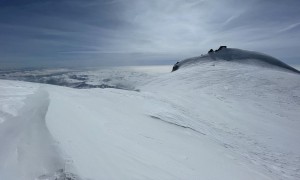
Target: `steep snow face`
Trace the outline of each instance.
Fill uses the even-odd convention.
[[[49,103],[48,92],[40,88],[38,84],[20,82],[4,81],[0,80],[0,85],[1,99],[0,104],[8,107],[0,109],[2,114],[1,117],[5,119],[0,125],[0,142],[1,146],[0,151],[0,179],[16,180],[19,179],[29,180],[35,179],[44,174],[55,172],[58,168],[63,168],[63,161],[54,140],[49,132],[45,122],[45,116],[47,112]]]
[[[300,179],[300,146],[299,142],[300,132],[300,76],[296,73],[290,73],[280,68],[266,68],[257,65],[252,66],[234,61],[214,61],[208,60],[193,66],[187,66],[175,72],[154,76],[146,81],[142,78],[135,86],[140,92],[115,89],[77,89],[12,81],[0,81],[0,92],[7,92],[2,98],[9,97],[21,87],[27,92],[22,99],[11,99],[11,104],[24,100],[23,105],[16,110],[17,120],[8,117],[0,126],[0,144],[4,146],[0,150],[0,179],[28,179],[49,177],[55,179],[51,174],[61,171],[76,174],[82,179],[210,179],[268,179],[289,180]],[[10,126],[4,125],[10,121]],[[6,89],[9,84],[9,93]]]
[[[221,50],[215,51],[199,57],[190,58],[182,61],[177,64],[176,64],[178,68],[201,62],[214,61],[222,60],[238,62],[243,63],[255,65],[259,66],[268,67],[274,68],[274,67],[288,70],[292,72],[300,73],[298,70],[286,64],[275,58],[268,55],[252,51],[243,50],[234,48],[222,48]]]

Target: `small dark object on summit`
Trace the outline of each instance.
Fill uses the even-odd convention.
[[[226,49],[228,47],[226,46],[220,46],[218,50],[216,50],[216,52],[222,50],[222,49]]]
[[[209,53],[213,53],[214,51],[215,50],[211,49],[207,52]]]
[[[179,66],[178,64],[180,63],[178,62],[173,66],[172,71],[172,72],[178,70]]]

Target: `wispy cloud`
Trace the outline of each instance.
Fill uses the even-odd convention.
[[[258,0],[240,1],[230,0],[226,1],[220,0],[115,0],[63,0],[59,1],[43,0],[31,0],[25,1],[18,0],[14,1],[3,1],[0,5],[0,59],[12,59],[16,61],[24,59],[34,59],[38,61],[59,61],[70,62],[74,59],[80,59],[83,63],[91,59],[98,61],[108,58],[130,61],[133,57],[129,55],[135,54],[136,61],[146,59],[150,56],[156,55],[162,61],[172,59],[177,60],[181,58],[197,55],[205,52],[211,48],[216,48],[220,45],[226,45],[265,52],[278,57],[284,57],[285,52],[290,52],[289,56],[300,57],[298,50],[300,46],[296,37],[300,35],[299,24],[300,14],[298,10],[300,1],[266,1]]]
[[[294,23],[278,31],[280,33],[288,31],[300,26],[300,22],[296,23]]]

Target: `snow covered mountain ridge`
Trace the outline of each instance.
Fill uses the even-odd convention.
[[[219,50],[214,51],[212,48],[208,53],[208,54],[197,57],[189,58],[176,63],[173,67],[173,72],[181,67],[183,67],[188,66],[192,64],[199,63],[206,61],[220,61],[224,60],[229,61],[249,64],[262,66],[267,67],[274,67],[288,70],[292,72],[300,73],[298,70],[292,67],[273,57],[259,52],[243,50],[235,48],[227,48],[227,46],[220,46]]]
[[[288,69],[251,59],[249,60],[237,59],[229,61],[217,58],[213,59],[207,55],[203,57],[182,61],[179,71],[150,75],[131,71],[115,70],[64,73],[54,76],[59,81],[62,77],[68,83],[84,83],[97,85],[104,82],[114,86],[120,83],[129,84],[133,89],[104,88],[80,89],[46,84],[8,80],[0,80],[0,180],[89,180],[112,179],[171,179],[256,180],[300,180],[300,110],[300,76]],[[3,76],[20,77],[16,73]],[[37,79],[50,78],[43,74]],[[32,79],[31,72],[26,72]],[[250,56],[245,53],[239,56]]]

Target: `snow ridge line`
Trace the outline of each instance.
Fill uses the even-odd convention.
[[[55,172],[56,171],[63,168],[64,162],[60,155],[53,139],[48,129],[45,121],[45,117],[47,113],[50,100],[49,99],[49,95],[47,91],[40,88],[33,94],[28,96],[24,101],[25,105],[20,111],[18,116],[10,120],[3,123],[0,128],[0,142],[3,148],[0,151],[0,161],[4,163],[0,163],[0,173],[2,178],[14,180],[21,179],[26,180],[35,179],[42,175]]]

